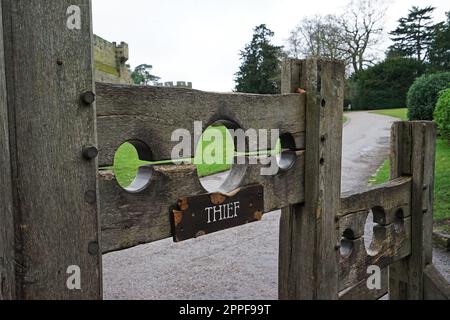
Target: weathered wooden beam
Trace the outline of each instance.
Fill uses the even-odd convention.
[[[82,151],[85,146],[96,146],[95,104],[88,104],[88,96],[82,101],[81,96],[85,92],[94,90],[93,77],[91,0],[63,0],[57,1],[35,0],[2,0],[3,35],[9,129],[5,128],[5,112],[3,96],[0,109],[2,127],[0,138],[4,144],[6,130],[9,130],[10,157],[13,179],[12,183],[14,228],[11,224],[11,211],[6,210],[7,224],[0,227],[1,238],[7,237],[6,264],[7,268],[6,297],[20,299],[102,299],[102,284],[101,253],[99,249],[99,232],[97,196],[97,161],[83,159]],[[11,232],[14,232],[14,258],[10,255]],[[77,267],[80,271],[81,289],[77,285]],[[73,286],[67,286],[70,275],[74,276]],[[2,174],[8,173],[7,165],[2,164]],[[8,191],[9,183],[7,178],[3,187]],[[16,266],[14,271],[10,266],[11,262]],[[1,153],[8,150],[2,145]],[[15,280],[15,292],[11,287]],[[68,270],[75,273],[67,274]]]
[[[374,232],[373,241],[369,249],[366,248],[365,239],[361,237],[354,239],[346,239],[346,243],[347,249],[350,253],[346,255],[341,255],[339,266],[339,290],[341,291],[354,286],[367,277],[367,271],[370,266],[376,266],[382,269],[386,268],[393,263],[403,259],[411,254],[411,218],[406,218],[400,222],[387,225],[378,225],[374,227]]]
[[[436,134],[436,125],[431,122],[398,122],[393,125],[391,161],[392,165],[391,174],[392,179],[407,175],[412,176],[411,200],[412,234],[411,255],[401,261],[392,265],[389,270],[390,278],[390,299],[411,300],[424,300],[424,268],[432,263],[432,236],[435,156]]]
[[[450,285],[444,277],[439,272],[434,265],[428,265],[424,271],[424,300],[450,300]]]
[[[0,201],[0,290],[0,300],[11,299],[15,298],[16,294],[15,288],[14,239],[14,226],[13,207],[10,154],[7,98],[5,78],[5,67],[3,38],[2,7],[2,2],[0,2],[0,182],[0,192],[1,196]]]
[[[374,300],[378,300],[382,298],[388,294],[388,282],[389,284],[388,269],[386,268],[382,270],[381,277],[381,288],[373,290],[368,289],[367,282],[368,278],[363,280],[353,287],[347,289],[339,293],[339,299],[344,301],[348,300],[351,301],[358,300],[363,301]]]
[[[180,198],[207,193],[201,185],[195,166],[186,165],[182,166],[167,166],[155,167],[148,187],[138,193],[130,193],[120,187],[112,172],[101,172],[99,185],[100,191],[102,242],[102,249],[104,253],[120,250],[172,237],[172,233],[169,214]],[[280,171],[278,175],[272,176],[264,176],[260,175],[262,165],[253,165],[248,167],[240,185],[244,186],[259,184],[264,187],[264,212],[268,212],[288,206],[292,203],[304,202],[304,179],[305,155],[303,151],[299,151],[293,168],[288,171]]]
[[[305,203],[294,205],[283,209],[281,221],[280,240],[280,252],[279,295],[280,299],[338,299],[338,255],[336,251],[339,238],[336,217],[340,208],[341,184],[342,122],[344,91],[344,66],[341,62],[315,60],[302,61],[286,60],[282,69],[293,74],[283,74],[282,92],[286,93],[301,88],[306,91],[306,132]]]
[[[278,129],[283,133],[290,133],[296,141],[296,150],[304,150],[305,128],[305,94],[276,95],[232,94],[209,93],[201,91],[177,88],[127,86],[96,83],[97,97],[98,134],[100,149],[100,166],[109,166],[113,164],[115,152],[123,143],[132,140],[141,141],[151,150],[151,154],[145,155],[142,160],[172,160],[172,150],[180,142],[171,140],[172,134],[179,129],[188,130],[194,137],[194,122],[201,122],[204,129],[218,121],[225,120],[242,129],[268,130]],[[195,155],[194,139],[192,139],[191,158]]]
[[[411,177],[402,177],[381,185],[372,187],[353,193],[347,193],[342,195],[341,208],[339,212],[339,216],[342,217],[352,213],[358,212],[366,210],[370,210],[376,207],[380,207],[388,211],[393,211],[388,213],[386,217],[389,220],[381,223],[389,224],[395,217],[395,209],[409,206],[411,199]],[[404,212],[403,216],[409,216],[409,212]]]

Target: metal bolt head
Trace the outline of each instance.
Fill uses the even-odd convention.
[[[81,96],[81,99],[84,104],[89,105],[93,104],[95,101],[96,96],[94,92],[90,91],[86,91],[88,92],[84,92]]]
[[[85,193],[85,201],[89,204],[95,204],[97,200],[97,198],[96,191],[90,190]]]
[[[88,160],[90,160],[94,159],[98,156],[98,152],[99,153],[97,148],[93,146],[88,146],[83,148],[83,152],[82,153],[84,158]]]
[[[88,249],[88,253],[91,255],[97,255],[99,252],[100,248],[98,242],[91,242],[90,244],[89,242]]]

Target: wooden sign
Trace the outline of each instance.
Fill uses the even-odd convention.
[[[262,185],[255,185],[239,189],[229,194],[215,193],[183,198],[179,200],[177,209],[173,210],[172,219],[172,223],[174,238],[174,242],[179,242],[239,226],[249,223],[261,220],[264,212],[264,191]]]

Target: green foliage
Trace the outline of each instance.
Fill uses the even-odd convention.
[[[430,62],[433,70],[438,71],[450,71],[450,12],[447,12],[447,22],[437,25],[436,30],[436,35],[431,46],[430,53]]]
[[[349,82],[350,101],[352,105],[353,110],[382,109],[398,108],[406,105],[406,97],[409,89],[417,77],[421,75],[425,72],[425,65],[415,59],[398,57],[393,57],[367,69],[363,70],[352,76]]]
[[[429,49],[435,35],[436,27],[433,23],[432,13],[434,12],[435,8],[430,6],[423,8],[413,6],[410,10],[408,16],[400,19],[397,29],[389,33],[392,37],[391,39],[395,44],[389,49],[397,54],[409,57],[413,57],[422,62],[428,58]]]
[[[426,120],[433,121],[433,114],[437,103],[439,92],[450,87],[450,72],[446,73],[438,73],[429,75],[425,75],[417,79],[411,87],[408,93],[407,100],[408,114],[409,120]]]
[[[242,63],[240,68],[236,75],[236,85],[235,90],[238,92],[262,94],[276,94],[281,92],[281,76],[280,59],[282,55],[282,47],[276,46],[271,43],[274,33],[263,24],[254,29],[254,33],[252,41],[245,48],[240,54]]]
[[[434,118],[438,126],[440,134],[447,139],[450,140],[450,89],[443,91],[440,94],[434,115]]]
[[[450,146],[449,141],[442,139],[438,139],[436,149],[436,170],[434,192],[435,196],[434,201],[434,219],[437,221],[450,218],[450,170],[447,169],[450,167]],[[373,185],[378,185],[389,181],[390,175],[390,162],[386,161],[383,165],[371,179],[370,182]]]
[[[156,76],[151,74],[151,70],[153,69],[153,66],[147,64],[144,64],[137,66],[131,75],[134,84],[139,85],[148,85],[152,83],[153,82],[160,80],[160,78]]]

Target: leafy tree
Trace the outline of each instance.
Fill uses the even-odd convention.
[[[436,34],[434,39],[431,45],[430,54],[430,61],[433,70],[438,71],[450,71],[450,12],[447,12],[447,21],[439,24],[436,27]]]
[[[239,70],[235,76],[236,85],[235,90],[239,92],[263,94],[276,94],[281,92],[281,74],[280,59],[282,56],[282,47],[273,45],[271,41],[275,34],[263,24],[254,28],[254,33],[253,38],[250,44],[246,45],[245,49],[240,54],[242,63]]]
[[[139,85],[149,85],[153,82],[160,80],[160,77],[151,74],[151,70],[153,69],[153,65],[144,64],[140,64],[142,65],[137,66],[131,75],[134,84]]]
[[[409,89],[414,82],[416,78],[424,73],[426,68],[423,63],[412,58],[396,57],[391,57],[380,63],[354,74],[349,81],[349,97],[352,108],[357,110],[374,109],[403,108],[406,105],[407,95]]]
[[[390,47],[390,50],[408,57],[414,57],[419,61],[423,62],[427,60],[429,55],[429,50],[435,34],[436,27],[433,23],[432,13],[434,12],[435,8],[430,6],[424,8],[420,8],[414,5],[409,11],[408,17],[400,18],[398,28],[390,33],[392,37],[391,40],[394,41],[394,45]]]

